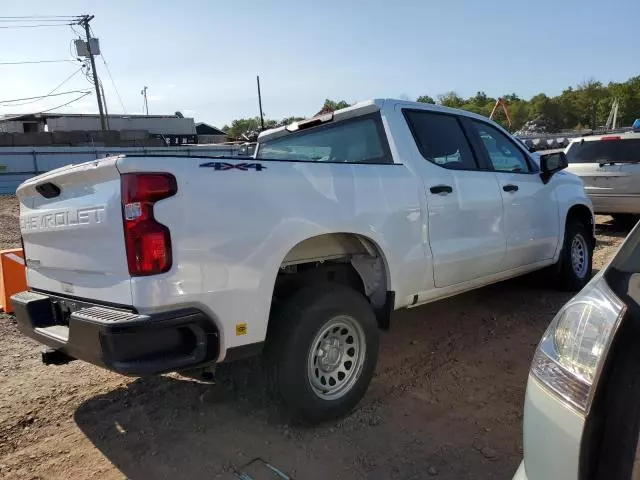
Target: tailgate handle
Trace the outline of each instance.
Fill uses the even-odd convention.
[[[38,185],[35,187],[36,191],[44,197],[48,199],[58,197],[61,192],[60,188],[56,185],[50,182],[46,182]]]

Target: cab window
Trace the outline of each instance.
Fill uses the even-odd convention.
[[[404,110],[403,112],[414,137],[417,146],[420,152],[425,159],[443,168],[461,170],[478,170],[478,165],[472,149],[457,118],[453,115],[421,110]]]
[[[531,169],[524,153],[519,149],[515,143],[499,130],[492,126],[483,122],[472,120],[473,127],[479,136],[494,170],[501,172],[520,173],[530,173]]]

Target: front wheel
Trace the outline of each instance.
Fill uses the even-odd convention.
[[[591,277],[592,271],[592,256],[593,252],[592,243],[585,227],[582,223],[575,222],[567,223],[563,247],[558,267],[557,285],[559,289],[566,291],[578,291],[585,286]]]
[[[338,418],[350,412],[363,397],[369,384],[375,368],[378,354],[379,334],[374,313],[369,303],[361,294],[350,288],[339,285],[322,283],[303,287],[286,300],[271,319],[266,348],[266,366],[267,380],[272,391],[281,401],[293,417],[306,423],[314,424]]]

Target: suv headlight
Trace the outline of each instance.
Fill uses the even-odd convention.
[[[535,353],[531,369],[532,375],[567,402],[585,414],[588,412],[592,398],[592,387],[596,382],[609,346],[626,307],[608,287],[601,273],[599,274],[579,293],[560,310],[546,331]]]

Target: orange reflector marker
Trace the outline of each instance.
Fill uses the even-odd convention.
[[[9,298],[14,294],[18,293],[27,289],[26,281],[25,264],[23,249],[12,249],[10,250],[4,250],[0,251],[0,311],[4,310],[7,313],[12,313],[13,309]]]

